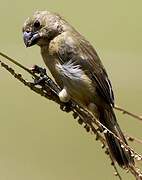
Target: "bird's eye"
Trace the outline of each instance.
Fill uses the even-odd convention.
[[[40,26],[40,23],[37,19],[34,23],[34,27],[37,28],[41,27]]]

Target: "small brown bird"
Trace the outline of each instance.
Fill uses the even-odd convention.
[[[62,90],[59,94],[60,101],[66,102],[71,99],[86,109],[90,112],[105,126],[117,136],[127,144],[124,136],[116,120],[116,117],[113,110],[114,102],[114,97],[112,87],[109,79],[105,69],[100,60],[95,50],[91,44],[78,32],[65,20],[57,14],[46,11],[39,11],[34,13],[34,15],[26,20],[23,27],[23,34],[25,45],[29,47],[36,44],[40,46],[43,60],[55,79],[55,80]],[[122,167],[127,169],[134,164],[134,161],[129,150],[122,148],[122,146],[118,139],[108,132],[106,132],[105,136],[109,149],[110,153],[114,160]]]

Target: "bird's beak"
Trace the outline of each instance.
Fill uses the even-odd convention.
[[[26,47],[29,47],[36,44],[40,38],[40,36],[38,32],[32,33],[34,32],[26,32],[26,30],[23,34],[24,44],[25,42]]]

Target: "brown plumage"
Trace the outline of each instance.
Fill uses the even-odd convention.
[[[27,19],[24,24],[23,29],[24,41],[27,47],[29,47],[35,44],[39,45],[41,49],[41,54],[45,63],[55,79],[55,80],[62,90],[59,94],[60,100],[65,102],[72,99],[83,107],[89,111],[105,126],[117,136],[121,139],[127,144],[124,136],[117,122],[113,109],[114,103],[114,99],[112,87],[106,71],[103,66],[96,52],[91,44],[79,33],[66,21],[57,14],[44,11],[40,11],[35,13],[32,17]],[[129,168],[135,162],[131,156],[131,152],[122,148],[120,143],[114,136],[107,132],[105,136],[110,152],[112,156],[122,168]]]

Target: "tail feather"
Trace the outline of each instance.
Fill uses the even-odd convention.
[[[124,168],[129,168],[133,163],[134,165],[134,160],[132,156],[130,151],[124,148],[122,148],[122,144],[118,139],[108,132],[104,134],[109,148],[110,153],[114,160],[116,160],[119,165]],[[99,108],[100,116],[100,122],[112,132],[119,138],[127,145],[127,142],[116,120],[115,114],[114,113],[112,107],[110,107],[107,109]]]

